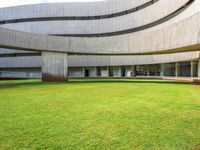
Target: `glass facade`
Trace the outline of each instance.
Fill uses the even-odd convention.
[[[149,65],[149,76],[160,76],[161,72],[161,67],[158,63],[157,65]]]
[[[191,75],[191,62],[180,62],[180,77],[190,77]]]
[[[100,77],[101,75],[101,67],[97,67],[97,77]]]
[[[157,77],[161,76],[172,77],[197,77],[198,75],[198,62],[197,60],[193,60],[191,61],[179,62],[173,63],[157,64],[147,65],[143,65],[123,66],[116,66],[92,67],[84,67],[85,69],[82,69],[79,67],[76,69],[69,68],[69,75],[73,76],[78,74],[80,77],[81,73],[79,73],[83,70],[84,70],[84,73],[83,73],[85,77],[91,77],[89,76],[95,77],[93,76],[102,77],[128,77],[147,76],[151,77],[155,76]],[[76,73],[72,73],[71,71],[76,71]]]
[[[176,72],[175,74],[176,69],[174,68],[176,68],[176,64],[174,63],[170,63],[166,64],[162,64],[162,68],[163,76],[176,76]]]
[[[146,65],[142,65],[140,66],[136,66],[136,76],[147,76],[148,72],[147,71],[147,66]]]

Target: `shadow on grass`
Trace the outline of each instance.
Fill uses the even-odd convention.
[[[172,80],[163,80],[145,79],[69,79],[69,81],[67,82],[42,82],[39,80],[26,80],[4,81],[0,81],[0,89],[13,88],[19,87],[21,86],[25,87],[42,86],[53,86],[66,85],[66,86],[70,84],[78,84],[76,85],[85,84],[97,84],[102,83],[100,84],[116,83],[120,83],[135,84],[133,83],[140,84],[192,84],[192,83],[176,81]]]

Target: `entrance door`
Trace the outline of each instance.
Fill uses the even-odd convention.
[[[86,69],[85,72],[85,77],[89,77],[89,69]]]
[[[121,76],[124,77],[126,76],[126,71],[125,67],[121,67]]]

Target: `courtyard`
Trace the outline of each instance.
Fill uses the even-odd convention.
[[[43,83],[39,80],[14,80],[0,81],[0,150],[27,149],[68,149],[72,150],[81,149],[114,149],[150,149],[179,150],[186,150],[196,148],[200,145],[200,87],[196,85],[183,83],[174,81],[162,80],[128,79],[71,79],[67,83]]]

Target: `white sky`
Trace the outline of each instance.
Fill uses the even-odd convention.
[[[42,3],[46,3],[61,2],[87,2],[100,1],[104,1],[102,0],[0,0],[0,7],[16,6],[18,5],[33,4]]]

